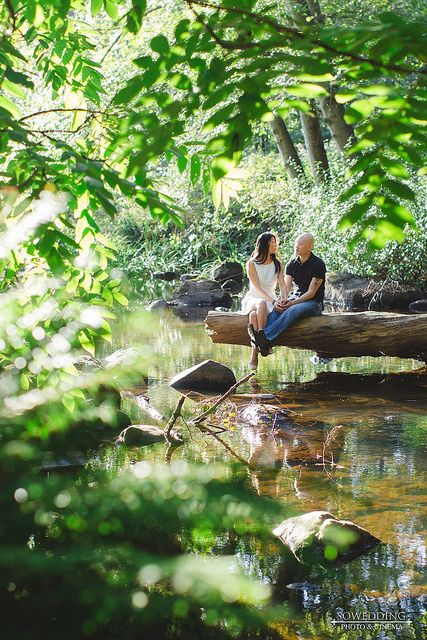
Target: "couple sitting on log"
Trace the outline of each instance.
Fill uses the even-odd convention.
[[[251,340],[252,348],[250,368],[256,371],[258,363],[258,351],[263,356],[269,355],[274,340],[285,330],[299,319],[322,314],[326,269],[324,261],[312,253],[314,242],[313,236],[309,233],[303,233],[295,240],[295,256],[287,263],[285,269],[276,256],[278,242],[274,233],[264,232],[257,239],[255,249],[246,266],[251,288],[242,300],[242,312],[249,314],[248,332]],[[294,283],[297,288],[296,293],[289,295]],[[276,296],[277,285],[279,285],[280,297]]]

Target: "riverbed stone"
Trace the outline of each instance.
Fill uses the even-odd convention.
[[[236,383],[236,379],[232,370],[226,366],[214,360],[206,360],[178,374],[170,381],[170,386],[176,389],[201,390],[216,390],[225,391]]]
[[[324,511],[313,511],[303,515],[284,520],[273,532],[293,554],[298,561],[303,564],[328,566],[348,561],[364,553],[381,542],[380,540],[361,527],[352,522],[335,518],[331,513]]]

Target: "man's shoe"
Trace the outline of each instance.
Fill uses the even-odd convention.
[[[247,331],[250,338],[251,344],[254,348],[258,348],[257,337],[257,333],[258,333],[254,328],[253,324],[249,323]]]
[[[257,333],[257,344],[259,348],[261,355],[265,357],[269,355],[269,352],[271,348],[271,342],[267,339],[265,335],[264,330],[259,330]]]

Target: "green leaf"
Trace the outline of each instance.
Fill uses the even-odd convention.
[[[85,330],[83,330],[79,333],[78,338],[79,342],[84,350],[91,354],[91,355],[95,356],[95,350],[94,341],[93,337],[88,334]]]
[[[162,35],[158,35],[160,36],[155,36],[150,42],[150,46],[152,50],[158,53],[163,54],[168,52],[169,50],[169,45],[168,41],[166,37]]]
[[[193,186],[196,184],[200,176],[201,172],[201,163],[200,158],[198,155],[194,155],[191,157],[190,168],[190,179]]]
[[[111,19],[116,20],[118,19],[119,15],[118,9],[115,0],[104,0],[104,7],[107,13],[110,17]]]
[[[25,93],[20,86],[17,85],[10,81],[5,77],[3,80],[2,85],[2,89],[6,90],[9,93],[22,100],[26,99],[26,95]]]
[[[96,16],[99,12],[101,9],[103,5],[103,0],[91,0],[91,12],[92,16]]]
[[[411,201],[415,201],[416,197],[412,189],[405,184],[394,180],[385,180],[382,184],[383,187],[385,187],[394,194],[400,197]]]
[[[350,107],[346,110],[345,117],[345,121],[349,124],[353,124],[365,119],[374,111],[375,107],[374,103],[368,99],[364,100],[357,100],[352,103]]]
[[[362,198],[358,203],[354,204],[351,208],[340,220],[337,227],[341,230],[344,230],[362,219],[362,218],[366,213],[372,205],[372,198]]]
[[[115,301],[117,301],[120,305],[124,306],[128,306],[128,299],[121,293],[117,291],[113,291],[113,297]]]
[[[0,95],[0,107],[6,110],[7,111],[16,118],[20,118],[22,114],[21,113],[18,107],[10,100],[5,96],[4,95]]]
[[[327,90],[323,86],[315,84],[307,83],[297,85],[292,85],[286,86],[286,92],[292,95],[299,97],[311,98],[315,98],[328,95]]]
[[[128,81],[127,85],[117,93],[113,100],[113,104],[119,105],[126,104],[138,95],[144,86],[145,84],[144,76],[139,75],[135,77]]]

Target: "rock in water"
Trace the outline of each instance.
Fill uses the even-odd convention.
[[[170,384],[174,389],[205,390],[214,390],[225,391],[237,382],[233,371],[221,363],[211,360],[206,360],[178,374],[171,380]]]
[[[147,308],[148,311],[157,311],[166,309],[170,308],[168,302],[163,299],[156,299],[149,304]]]
[[[172,294],[171,299],[172,304],[191,306],[206,306],[215,307],[219,305],[229,308],[232,303],[232,299],[230,295],[220,287],[219,283],[211,280],[185,280],[179,288]]]
[[[164,433],[161,428],[151,425],[131,425],[121,432],[117,441],[118,444],[125,444],[129,446],[144,446],[165,440]]]
[[[350,560],[362,554],[379,543],[381,541],[361,527],[350,521],[336,519],[332,514],[324,511],[314,511],[300,516],[286,519],[277,527],[273,530],[273,534],[277,536],[292,552],[298,561],[304,564],[317,564],[325,566],[336,563]]]
[[[427,299],[421,299],[410,303],[409,305],[409,309],[413,312],[418,313],[427,313]]]

